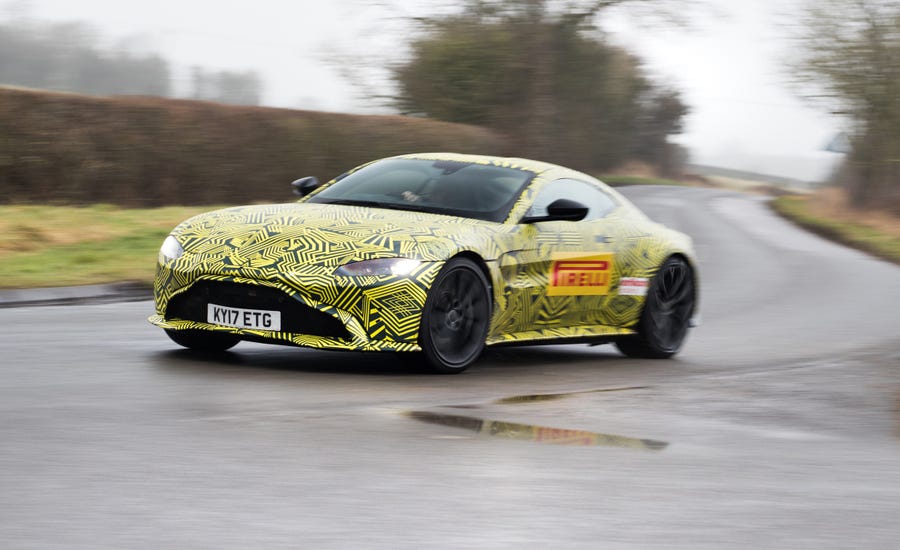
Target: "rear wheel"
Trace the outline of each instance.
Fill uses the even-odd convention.
[[[449,261],[438,275],[428,294],[423,312],[419,336],[419,342],[431,368],[437,373],[454,374],[462,372],[476,360],[484,349],[490,318],[490,304],[488,282],[484,274],[473,261],[463,258],[456,258]]]
[[[226,350],[236,345],[241,339],[233,334],[196,330],[174,330],[166,329],[165,332],[174,342],[184,347],[198,351],[211,352],[217,352]]]
[[[616,340],[616,346],[625,356],[634,357],[661,359],[670,357],[679,351],[686,337],[694,308],[695,294],[693,274],[691,266],[681,257],[671,257],[664,263],[651,282],[638,326],[638,335]]]

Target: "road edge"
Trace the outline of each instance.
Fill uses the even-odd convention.
[[[86,304],[135,301],[139,301],[152,299],[152,288],[147,284],[134,281],[127,281],[115,283],[60,287],[21,289],[0,289],[0,308]]]
[[[861,230],[873,236],[889,240],[893,240],[891,236],[865,226],[855,226],[842,221],[819,217],[805,211],[800,212],[786,203],[792,197],[787,196],[774,198],[768,202],[769,208],[780,217],[821,237],[833,242],[852,248],[900,266],[900,255],[875,241],[861,239],[852,232]]]

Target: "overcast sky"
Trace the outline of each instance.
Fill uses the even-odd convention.
[[[189,66],[200,65],[211,69],[256,70],[264,80],[266,105],[351,112],[383,112],[383,106],[364,98],[366,84],[379,88],[383,74],[377,70],[385,60],[397,60],[411,32],[407,17],[435,13],[446,2],[421,0],[308,0],[278,1],[181,0],[125,1],[95,0],[19,0],[5,3],[0,16],[7,20],[15,13],[28,13],[35,19],[58,21],[84,21],[94,26],[109,43],[162,54],[174,65],[176,90],[185,91]],[[725,3],[708,1],[715,8],[696,18],[688,28],[667,28],[658,22],[648,26],[626,11],[608,14],[603,25],[613,40],[640,54],[652,74],[681,90],[692,111],[683,134],[675,139],[691,149],[692,161],[803,179],[826,178],[837,155],[821,150],[840,128],[840,122],[805,104],[787,87],[791,77],[783,62],[792,53],[785,38],[787,0],[742,0]]]

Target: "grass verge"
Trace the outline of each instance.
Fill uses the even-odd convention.
[[[152,283],[159,246],[172,228],[185,218],[216,207],[170,207],[147,209],[125,209],[104,205],[85,207],[0,205],[0,288],[30,288],[93,284],[124,281],[135,281],[146,284]]]
[[[169,231],[183,219],[217,207],[171,207],[147,209],[123,209],[105,205],[97,205],[83,208],[59,206],[13,206],[0,206],[0,288],[31,288],[135,281],[150,285],[153,279],[158,248]],[[900,236],[865,225],[822,215],[810,207],[810,197],[784,196],[772,200],[772,208],[781,215],[822,236],[900,264]],[[611,181],[628,181],[620,184],[661,184],[655,178],[615,177]],[[681,184],[674,182],[662,185]]]
[[[809,203],[811,197],[799,196],[782,196],[775,199],[771,202],[772,209],[782,216],[815,233],[827,238],[864,251],[895,263],[900,264],[900,237],[893,235],[869,226],[854,222],[825,217],[814,212]]]

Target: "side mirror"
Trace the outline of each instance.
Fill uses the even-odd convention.
[[[579,202],[568,199],[561,198],[554,201],[547,206],[547,215],[543,216],[527,216],[522,219],[520,223],[531,223],[547,221],[579,221],[585,218],[588,214],[589,208]]]
[[[318,179],[312,175],[295,180],[291,184],[294,194],[301,196],[306,196],[314,190],[320,185]]]

